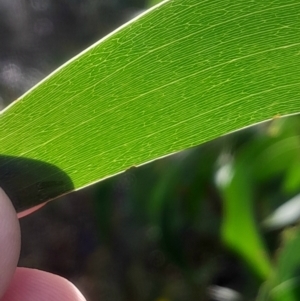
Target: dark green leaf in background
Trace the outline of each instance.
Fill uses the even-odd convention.
[[[295,301],[299,300],[300,290],[300,232],[298,228],[292,228],[284,231],[283,234],[283,239],[281,248],[278,253],[277,266],[275,272],[272,276],[270,280],[272,290],[271,288],[270,292],[271,300],[278,301]]]
[[[224,215],[222,227],[222,236],[225,244],[226,244],[235,252],[241,256],[258,276],[263,280],[267,278],[271,271],[271,264],[263,242],[256,224],[254,212],[254,200],[253,184],[251,177],[251,172],[245,161],[240,160],[238,164],[233,164],[228,166],[227,176],[225,173],[222,177],[228,177],[220,184],[224,203]]]

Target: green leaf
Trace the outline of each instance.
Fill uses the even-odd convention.
[[[291,228],[284,232],[283,243],[278,258],[277,266],[274,274],[270,280],[272,285],[272,288],[270,292],[271,300],[277,301],[295,301],[299,300],[300,294],[300,255],[299,251],[300,245],[300,233],[299,229],[295,228]]]
[[[98,42],[60,68],[32,89],[1,114],[0,125],[0,155],[27,158],[53,165],[72,180],[74,188],[78,189],[121,172],[133,165],[140,165],[163,156],[191,147],[244,127],[281,115],[293,114],[300,111],[300,78],[299,1],[293,0],[279,1],[257,0],[253,1],[239,0],[235,1],[223,0],[202,1],[196,0],[170,0],[161,3]],[[30,205],[22,198],[20,210],[49,199],[46,194],[35,198]],[[40,182],[47,182],[47,178],[41,178]],[[27,184],[19,189],[26,191]]]
[[[252,269],[261,280],[266,280],[271,271],[271,265],[263,241],[257,228],[255,216],[254,217],[253,187],[250,174],[250,169],[246,167],[248,161],[240,160],[235,164],[224,165],[220,171],[218,176],[220,181],[221,173],[224,180],[221,182],[219,182],[224,202],[224,217],[222,225],[222,236],[223,240],[231,249],[242,257],[248,266],[250,266]],[[227,170],[223,171],[225,167]]]

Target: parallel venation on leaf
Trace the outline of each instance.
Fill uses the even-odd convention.
[[[133,165],[138,165],[207,141],[225,134],[279,115],[295,114],[300,111],[300,41],[299,36],[300,12],[300,2],[295,0],[278,1],[258,0],[253,1],[239,0],[234,1],[224,0],[201,1],[197,0],[174,0],[161,3],[100,41],[64,65],[27,93],[0,115],[0,155],[29,158],[54,165],[68,175],[76,189],[123,171]]]

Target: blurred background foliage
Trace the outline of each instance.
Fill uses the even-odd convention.
[[[284,118],[275,115],[272,121],[231,134],[201,146],[178,153],[137,168],[133,167],[122,174],[52,202],[37,212],[21,220],[22,234],[22,250],[20,265],[42,269],[64,276],[76,284],[84,293],[88,301],[130,300],[155,301],[213,300],[217,301],[254,300],[298,300],[300,296],[299,278],[300,270],[300,234],[298,227],[300,212],[300,116]],[[122,0],[0,0],[0,106],[3,108],[68,59],[157,1]]]

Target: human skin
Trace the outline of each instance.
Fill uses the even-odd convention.
[[[67,280],[59,276],[39,270],[17,267],[17,263],[19,258],[21,241],[19,221],[16,213],[9,198],[0,187],[0,301],[81,301],[85,301],[84,297],[74,285]]]

